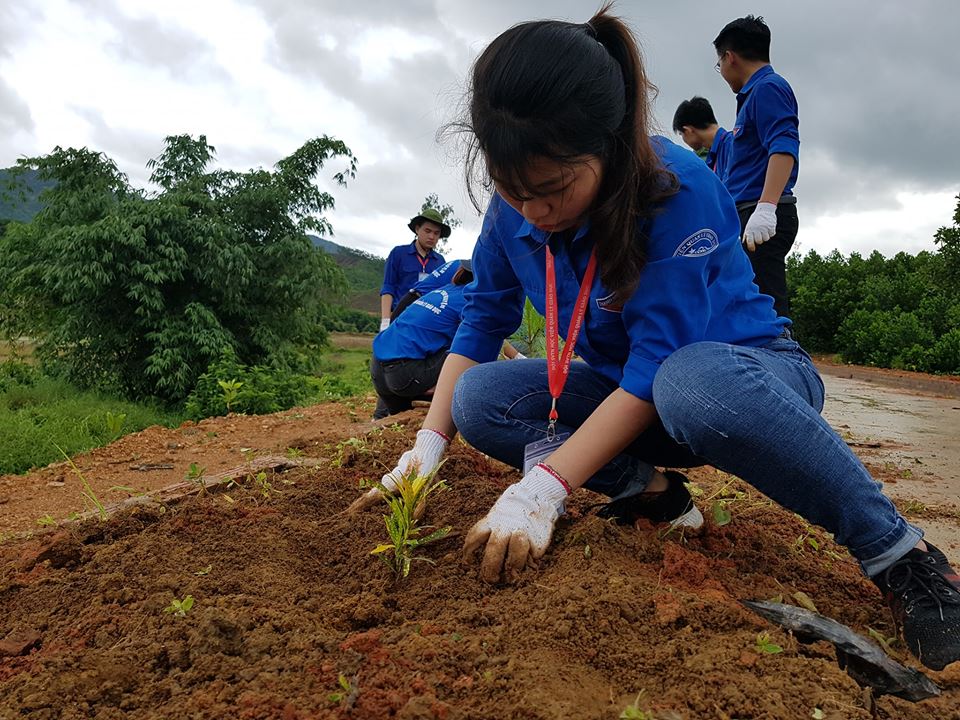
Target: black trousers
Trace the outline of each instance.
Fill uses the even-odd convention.
[[[371,358],[370,368],[371,378],[379,398],[374,415],[375,420],[410,409],[414,399],[429,399],[427,392],[435,387],[448,351],[444,350],[423,359],[404,359],[382,362],[378,361],[376,357]]]
[[[793,245],[798,231],[798,217],[796,204],[779,203],[777,207],[776,215],[777,219],[776,234],[752,252],[743,247],[750,260],[760,292],[773,297],[776,312],[779,316],[790,317],[790,312],[786,279],[785,260]],[[741,225],[741,238],[747,223],[756,206],[752,206],[738,211]]]

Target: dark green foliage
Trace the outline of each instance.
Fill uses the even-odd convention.
[[[788,261],[788,282],[791,292],[791,308],[796,335],[806,348],[813,351],[838,352],[846,361],[873,365],[931,372],[960,373],[960,199],[959,195],[954,227],[942,227],[934,237],[939,249],[936,253],[922,252],[913,257],[903,252],[889,259],[876,252],[865,258],[854,252],[847,259],[835,251],[825,258],[812,251],[805,258],[791,257]]]
[[[229,411],[248,414],[268,414],[299,405],[311,404],[323,396],[323,385],[320,379],[265,366],[250,366],[240,363],[232,351],[226,349],[217,360],[198,379],[195,387],[186,401],[185,412],[188,417],[198,420],[206,417],[223,415],[228,412],[225,389],[220,383],[232,383],[236,389],[236,398],[230,401]]]
[[[185,416],[196,420],[233,412],[247,414],[267,414],[299,406],[352,396],[369,391],[368,371],[363,370],[363,382],[358,382],[342,363],[332,365],[328,357],[321,358],[318,372],[310,376],[263,365],[244,365],[231,350],[225,348],[218,358],[199,378],[185,405]],[[365,358],[369,352],[360,351]]]
[[[379,329],[379,316],[361,310],[357,310],[340,306],[335,306],[330,308],[323,318],[324,328],[329,332],[370,333],[376,333]]]
[[[243,363],[269,365],[291,370],[308,368],[325,337],[322,320],[330,301],[345,289],[344,277],[335,264],[306,238],[306,231],[331,232],[321,213],[332,208],[335,200],[312,182],[327,160],[343,158],[348,169],[333,176],[341,183],[355,172],[355,160],[346,145],[329,137],[313,138],[272,170],[257,169],[245,173],[208,169],[216,151],[203,137],[171,136],[161,156],[147,164],[160,191],[152,194],[132,188],[111,159],[93,151],[57,148],[49,155],[19,161],[21,168],[36,170],[41,179],[57,182],[43,194],[44,208],[28,225],[12,224],[0,240],[0,323],[7,334],[38,338],[37,355],[48,368],[61,368],[73,383],[117,390],[130,397],[152,396],[173,401],[182,400],[224,348],[231,348]]]

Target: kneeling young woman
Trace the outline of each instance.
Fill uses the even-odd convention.
[[[414,446],[382,482],[390,490],[394,477],[415,462],[425,471],[434,470],[457,429],[477,449],[526,472],[470,531],[464,547],[468,559],[482,550],[481,573],[486,580],[508,579],[545,553],[565,497],[583,486],[612,497],[605,513],[627,523],[643,517],[691,526],[703,523],[678,474],[655,469],[710,464],[745,480],[783,506],[827,530],[852,553],[886,596],[913,652],[928,666],[939,669],[960,658],[960,592],[956,575],[941,552],[922,540],[922,532],[906,522],[850,449],[822,417],[823,386],[810,358],[789,335],[790,320],[776,315],[771,297],[759,294],[741,241],[735,204],[714,174],[693,154],[650,134],[650,89],[635,40],[623,23],[603,10],[584,25],[550,21],[521,24],[498,36],[474,63],[467,129],[473,138],[467,168],[486,171],[495,189],[473,257],[474,281],[466,289],[463,319],[442,370],[431,407]],[[525,295],[548,317],[548,336],[558,331],[567,339],[564,357],[508,363],[491,362],[520,321]],[[373,491],[354,505],[365,506],[378,495]],[[582,361],[570,362],[572,349]]]

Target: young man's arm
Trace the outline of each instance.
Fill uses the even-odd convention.
[[[380,308],[381,322],[380,329],[383,330],[389,325],[391,313],[391,308],[393,300],[393,296],[390,293],[381,295],[381,310]]]
[[[394,298],[396,294],[396,286],[399,281],[399,267],[400,259],[395,247],[388,256],[385,264],[384,275],[384,279],[381,291],[380,313],[381,319],[380,331],[384,330],[389,324]]]
[[[749,219],[745,227],[743,240],[750,252],[754,252],[757,246],[770,239],[776,232],[777,219],[776,214],[777,206],[792,172],[796,160],[791,154],[783,153],[774,153],[769,156],[763,189],[755,210]]]
[[[795,164],[795,158],[789,153],[775,153],[769,156],[764,184],[759,203],[770,203],[775,205],[779,202]]]

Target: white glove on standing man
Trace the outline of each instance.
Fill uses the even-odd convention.
[[[427,474],[433,472],[439,464],[450,442],[449,438],[444,434],[438,431],[429,429],[422,429],[417,434],[413,449],[404,453],[400,458],[396,467],[390,472],[382,476],[381,483],[386,489],[392,492],[397,488],[399,481],[414,465],[419,465],[419,474]],[[356,512],[367,508],[381,500],[383,494],[379,488],[373,488],[349,505],[347,512]]]
[[[743,241],[749,251],[754,252],[757,246],[761,245],[775,235],[777,222],[776,214],[777,204],[765,202],[759,202],[748,220],[744,229]]]
[[[544,554],[550,542],[560,507],[569,493],[569,485],[547,465],[540,463],[530,470],[521,481],[508,487],[483,519],[476,523],[467,534],[464,546],[464,558],[468,563],[480,548],[485,545],[481,566],[481,579],[492,583],[499,579],[502,569],[506,581],[512,581],[525,566],[534,565]]]
[[[390,322],[390,318],[384,317],[386,318],[381,318],[380,325],[380,330],[381,332],[387,328],[389,326]]]

